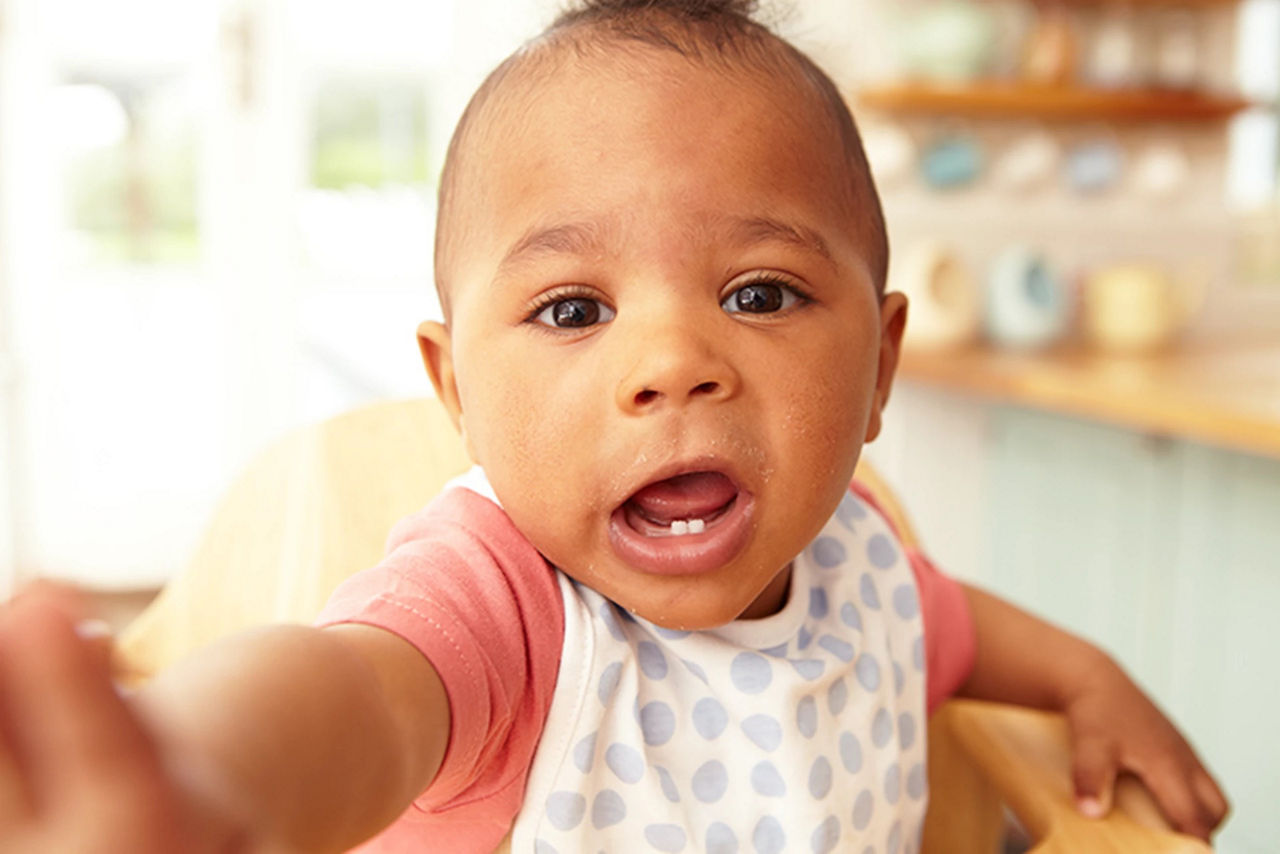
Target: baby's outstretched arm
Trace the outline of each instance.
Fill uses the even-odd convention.
[[[164,673],[133,698],[121,699],[112,685],[106,656],[78,634],[66,601],[42,592],[21,597],[0,613],[0,850],[21,854],[51,851],[104,852],[249,852],[345,850],[390,822],[431,782],[442,759],[449,732],[448,705],[434,670],[416,650],[390,633],[357,625],[323,630],[289,625],[262,629],[215,644]]]
[[[1112,659],[1096,647],[1050,625],[985,592],[965,586],[977,633],[977,653],[973,671],[960,693],[967,697],[1001,701],[1064,712],[1072,735],[1074,788],[1082,812],[1099,817],[1109,811],[1116,775],[1125,770],[1141,778],[1175,829],[1207,840],[1229,811],[1226,799],[1187,741]]]

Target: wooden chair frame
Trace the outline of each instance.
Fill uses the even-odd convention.
[[[350,573],[378,562],[386,534],[395,520],[422,506],[451,478],[469,466],[463,446],[442,408],[433,400],[413,400],[375,404],[295,432],[264,452],[230,488],[189,565],[123,633],[117,651],[125,680],[140,681],[190,651],[228,633],[266,622],[312,620],[334,588]],[[1121,780],[1116,807],[1104,820],[1087,820],[1074,809],[1070,788],[1068,739],[1064,719],[1052,714],[970,701],[950,701],[931,718],[929,772],[931,800],[923,839],[926,854],[991,854],[998,849],[1009,810],[1034,841],[1035,854],[1085,854],[1210,851],[1202,842],[1171,832],[1148,794],[1134,780]],[[872,470],[861,466],[857,475],[872,489],[905,539],[915,540],[909,519],[886,484]]]

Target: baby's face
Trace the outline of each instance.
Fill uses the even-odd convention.
[[[460,419],[469,447],[513,521],[543,554],[566,573],[650,621],[672,628],[703,628],[776,612],[785,600],[790,562],[820,530],[849,483],[862,443],[875,435],[894,366],[906,305],[899,294],[878,300],[847,198],[847,174],[836,136],[805,97],[744,74],[713,72],[677,56],[653,51],[640,75],[599,58],[573,58],[540,86],[515,95],[459,188],[461,244],[451,271],[450,329],[423,324],[424,345],[444,399]]]

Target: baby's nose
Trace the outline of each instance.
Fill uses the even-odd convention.
[[[729,360],[710,343],[696,336],[668,335],[639,345],[638,359],[624,376],[618,387],[618,405],[625,413],[640,414],[670,406],[682,406],[698,401],[713,402],[731,397],[738,391],[739,375]]]

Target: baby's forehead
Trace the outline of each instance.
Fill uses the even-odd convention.
[[[872,243],[883,242],[879,208],[852,121],[833,84],[799,52],[765,30],[763,35],[741,36],[742,44],[659,44],[611,34],[554,33],[530,44],[501,65],[480,89],[457,130],[442,179],[437,239],[437,285],[447,304],[451,266],[464,234],[481,223],[467,221],[469,215],[484,207],[482,185],[492,186],[497,161],[506,161],[513,141],[535,160],[542,154],[554,155],[556,125],[598,120],[613,106],[610,87],[634,87],[637,81],[651,81],[659,94],[671,87],[717,86],[725,93],[726,107],[752,112],[750,124],[766,134],[787,123],[829,152],[826,190],[842,196],[841,210],[856,217]],[[698,125],[664,126],[661,132],[705,145],[717,143],[705,139]],[[884,251],[871,249],[877,259]]]

